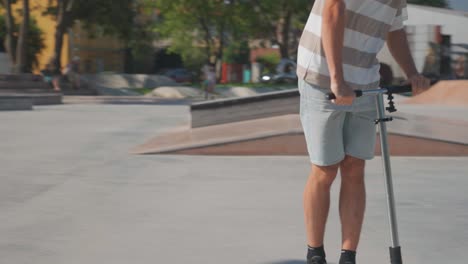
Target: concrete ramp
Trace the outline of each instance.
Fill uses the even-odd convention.
[[[151,140],[145,144],[134,149],[131,153],[140,154],[161,154],[166,153],[191,154],[234,155],[263,155],[280,154],[301,155],[305,152],[302,148],[305,142],[299,120],[298,115],[285,115],[283,116],[231,123],[191,129],[181,128],[167,133]],[[295,139],[302,138],[302,140],[295,145],[288,144],[286,139]]]
[[[0,110],[32,110],[34,105],[54,105],[62,103],[62,94],[58,92],[53,91],[46,82],[44,82],[42,76],[30,74],[0,74]]]
[[[288,90],[249,97],[201,102],[192,104],[190,109],[191,119],[190,127],[184,127],[157,137],[131,151],[137,154],[180,154],[203,155],[307,155],[306,143],[299,117],[299,93],[297,89]],[[462,118],[468,109],[462,106],[455,108],[441,105],[437,110],[434,106],[424,107],[415,112],[409,104],[399,105],[407,99],[396,95],[395,102],[400,106],[404,106],[405,111],[395,113],[393,122],[388,123],[389,139],[392,155],[407,156],[468,156],[468,119]],[[435,87],[427,92],[436,93],[440,88]],[[380,145],[376,144],[376,153],[380,154]],[[460,83],[455,83],[458,88]]]
[[[306,144],[298,114],[273,117],[195,128],[180,128],[157,137],[131,151],[135,154],[177,154],[200,155],[307,155]],[[439,119],[431,119],[416,115],[400,114],[389,126],[389,140],[392,155],[401,156],[468,156],[468,136],[465,132],[468,128],[468,122]],[[380,148],[378,143],[376,149],[376,154],[380,154]]]
[[[428,90],[424,92],[405,101],[405,103],[412,104],[440,105],[455,106],[468,106],[468,80],[456,80],[452,81],[440,81],[433,86]]]

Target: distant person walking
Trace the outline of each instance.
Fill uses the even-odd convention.
[[[342,249],[339,264],[355,264],[358,245],[364,216],[366,196],[364,178],[365,160],[373,159],[376,136],[374,121],[376,117],[374,97],[355,98],[354,89],[369,89],[378,88],[380,79],[379,72],[379,63],[376,56],[386,41],[391,53],[404,71],[416,91],[428,89],[429,81],[418,73],[410,53],[403,23],[407,18],[406,0],[316,0],[301,38],[298,53],[298,69],[300,100],[300,115],[312,167],[304,192],[304,212],[308,247],[307,264],[325,264],[324,236],[330,202],[330,189],[339,169],[341,173],[341,186],[339,206],[342,229]],[[325,100],[325,94],[331,91],[337,96],[333,103]]]
[[[204,82],[203,80],[203,87],[205,91],[205,99],[209,99],[208,98],[209,93],[213,93],[216,85],[216,74],[215,70],[214,65],[208,64],[202,68]]]
[[[69,64],[67,64],[67,65],[63,71],[63,74],[71,84],[72,88],[72,89],[77,90],[79,89],[81,84],[80,81],[80,58],[76,56],[75,56]]]

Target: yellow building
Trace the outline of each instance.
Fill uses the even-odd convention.
[[[68,31],[68,40],[67,47],[69,60],[77,57],[80,58],[80,67],[81,71],[86,73],[113,72],[124,72],[125,56],[125,47],[123,43],[117,39],[112,37],[106,36],[99,32],[94,32],[95,37],[90,37],[88,32],[84,30],[80,22],[78,20],[73,27],[73,28]]]
[[[61,60],[62,67],[65,67],[73,58],[80,57],[80,70],[85,73],[93,73],[106,71],[123,72],[125,53],[123,44],[115,38],[100,36],[98,33],[96,38],[91,38],[87,32],[83,30],[78,21],[65,35],[63,44]],[[49,0],[31,0],[30,5],[31,17],[37,21],[38,27],[44,32],[44,41],[45,47],[39,55],[38,53],[39,68],[33,70],[37,73],[49,62],[54,53],[55,41],[56,22],[53,16],[42,15],[47,9]],[[13,13],[18,24],[21,20],[18,10],[21,10],[21,3],[19,0],[13,7]]]

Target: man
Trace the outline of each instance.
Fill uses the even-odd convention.
[[[213,93],[216,85],[216,77],[215,66],[211,64],[206,64],[202,69],[204,82],[203,80],[203,87],[205,91],[205,99],[208,99],[208,94]]]
[[[80,89],[80,57],[76,56],[75,56],[69,64],[67,64],[67,65],[63,71],[63,74],[68,80],[71,84],[73,89],[76,90]]]
[[[301,94],[301,120],[305,135],[312,168],[304,193],[304,211],[308,245],[307,264],[325,264],[324,235],[330,201],[330,189],[339,169],[341,173],[341,186],[339,206],[342,226],[342,251],[339,264],[354,264],[365,211],[365,193],[364,174],[365,160],[373,159],[376,134],[374,122],[376,117],[375,98],[369,97],[356,98],[353,89],[373,89],[379,87],[379,64],[375,56],[386,42],[392,54],[407,76],[415,91],[426,90],[429,85],[429,80],[420,75],[417,71],[410,53],[403,24],[406,19],[406,0],[316,0],[301,39],[298,54],[298,64],[299,90]],[[336,95],[336,100],[329,102],[325,99],[325,94],[331,91]]]

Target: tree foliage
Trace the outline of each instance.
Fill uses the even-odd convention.
[[[249,25],[242,15],[247,13],[248,9],[246,5],[239,2],[231,2],[216,0],[168,0],[154,1],[148,0],[147,4],[152,5],[159,9],[162,16],[158,24],[155,29],[159,33],[161,37],[171,39],[171,45],[169,50],[180,54],[185,62],[192,60],[196,60],[200,63],[204,63],[210,61],[219,61],[223,56],[224,48],[234,39],[241,39],[246,37],[246,33]]]
[[[29,0],[22,0],[22,7],[21,11],[22,15],[22,21],[20,27],[17,41],[16,54],[16,64],[14,69],[16,73],[21,73],[26,72],[27,57],[28,45],[29,32],[30,20],[30,5]]]
[[[131,34],[135,15],[134,0],[49,0],[49,5],[47,10],[44,15],[51,15],[57,20],[55,39],[55,47],[54,56],[56,68],[61,68],[61,64],[60,60],[63,43],[63,37],[66,31],[73,25],[76,20],[82,21],[86,29],[90,32],[94,32],[98,27],[103,34],[116,36],[123,40],[127,40]]]
[[[44,33],[39,28],[35,19],[31,19],[29,26],[29,35],[27,41],[26,62],[24,72],[32,72],[33,68],[39,66],[39,62],[37,56],[45,48],[44,39]],[[5,17],[0,15],[0,39],[5,40],[7,33]],[[15,24],[13,28],[13,47],[16,47],[19,31],[19,25]],[[13,52],[14,53],[16,52],[16,48]]]
[[[202,61],[214,60],[219,61],[223,58],[224,48],[237,45],[246,40],[261,39],[266,39],[279,46],[282,57],[287,58],[294,54],[298,39],[314,1],[308,0],[232,0],[228,1],[214,0],[147,0],[146,2],[159,9],[162,15],[160,22],[156,28],[161,37],[171,39],[170,51],[180,53],[186,64],[196,54],[203,56],[195,58]],[[200,54],[200,50],[205,51]]]
[[[45,46],[43,33],[39,28],[36,21],[30,18],[29,0],[22,0],[21,8],[17,10],[21,16],[21,24],[16,23],[13,13],[14,11],[12,5],[20,1],[12,0],[2,0],[0,3],[0,7],[4,9],[5,11],[4,15],[0,17],[0,36],[3,41],[4,39],[4,47],[9,56],[12,66],[12,70],[17,73],[32,72],[33,67],[38,67],[38,61],[37,56]]]
[[[247,41],[243,41],[239,42],[232,42],[226,49],[224,53],[223,60],[224,62],[232,64],[248,64],[250,59],[250,49],[248,44]]]
[[[255,31],[253,32],[257,37],[269,39],[275,44],[279,46],[282,59],[283,58],[289,58],[291,54],[295,53],[295,49],[297,46],[297,41],[304,26],[311,9],[314,1],[308,0],[279,0],[275,1],[267,0],[252,0],[248,3],[253,7],[251,9],[253,13],[250,17],[251,19],[250,23]]]
[[[17,1],[15,0],[2,0],[0,3],[2,7],[5,11],[5,29],[4,46],[7,53],[9,57],[10,61],[13,66],[16,64],[16,47],[13,40],[14,38],[14,25],[15,25],[12,8],[12,4]]]
[[[125,39],[129,34],[132,28],[133,19],[135,18],[134,0],[49,0],[49,5],[44,15],[50,15],[57,19],[61,8],[68,13],[63,23],[65,28],[70,28],[76,20],[82,21],[89,30],[97,26],[101,28],[104,34],[117,36],[120,38]]]

